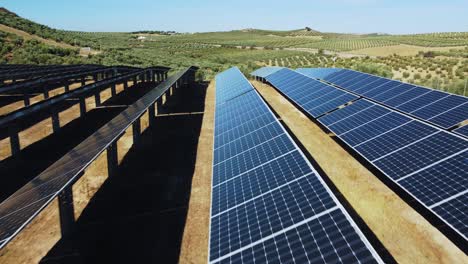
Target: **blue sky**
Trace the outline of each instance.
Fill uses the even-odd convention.
[[[296,29],[308,26],[323,32],[363,33],[381,32],[398,34],[455,31],[468,31],[468,0],[319,0],[237,0],[231,1],[199,0],[195,1],[171,0],[164,1],[148,0],[2,0],[1,5],[22,16],[32,20],[55,28],[85,31],[118,31],[116,32],[143,30],[173,30],[181,32],[194,32],[221,31],[248,28],[275,29]]]

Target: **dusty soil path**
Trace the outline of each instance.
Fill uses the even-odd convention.
[[[205,111],[199,140],[195,170],[192,181],[192,186],[187,219],[184,232],[179,260],[180,263],[206,263],[208,259],[208,248],[210,215],[211,193],[212,162],[213,158],[214,117],[215,95],[215,86],[214,81],[208,86],[205,102]]]
[[[445,236],[412,208],[337,143],[327,134],[273,88],[260,82],[253,82],[254,86],[272,107],[323,170],[340,192],[395,259],[398,263],[468,263],[468,257]]]

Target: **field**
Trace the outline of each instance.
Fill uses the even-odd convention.
[[[85,63],[109,65],[125,65],[143,67],[154,65],[164,65],[176,70],[192,65],[202,67],[197,79],[211,80],[215,74],[235,65],[247,74],[261,66],[272,65],[295,68],[300,67],[340,67],[357,69],[363,71],[460,94],[464,94],[467,75],[468,41],[468,32],[460,32],[402,35],[370,34],[365,35],[330,33],[324,33],[308,28],[290,31],[281,31],[248,29],[223,32],[185,34],[173,32],[155,31],[130,32],[126,33],[82,32],[56,30],[19,17],[5,10],[0,13],[0,22],[5,30],[0,27],[0,60],[6,63],[61,64]],[[92,50],[88,56],[80,55],[79,48],[88,47]],[[20,30],[21,34],[16,34],[11,29]]]

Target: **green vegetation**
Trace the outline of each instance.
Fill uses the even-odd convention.
[[[442,33],[394,36],[377,34],[359,35],[317,32],[309,28],[290,31],[274,31],[250,29],[227,32],[184,34],[168,31],[143,31],[128,33],[92,33],[57,30],[35,23],[17,16],[9,11],[0,9],[0,23],[48,39],[70,44],[77,47],[91,47],[91,54],[80,55],[78,50],[52,47],[35,40],[26,41],[18,36],[0,31],[0,62],[5,63],[59,64],[87,63],[109,65],[124,65],[144,67],[158,65],[168,66],[176,70],[191,65],[199,66],[201,70],[198,74],[198,78],[211,79],[217,73],[235,65],[247,74],[261,66],[274,65],[294,68],[303,67],[333,67],[348,68],[458,93],[463,93],[468,73],[468,33]],[[395,55],[384,57],[349,56],[334,52],[345,52],[377,47],[383,48],[403,44],[430,47],[455,47],[441,50],[427,49],[414,56],[403,56]]]
[[[6,62],[16,64],[70,64],[83,63],[85,58],[78,56],[78,51],[76,50],[67,49],[45,45],[36,40],[28,40],[26,41],[22,38],[12,34],[0,32],[0,50],[1,62],[5,63]]]

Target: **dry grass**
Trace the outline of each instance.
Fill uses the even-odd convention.
[[[252,82],[265,99],[266,99],[325,172],[334,184],[391,254],[400,263],[468,263],[468,259],[466,255],[441,233],[370,172],[332,139],[288,101],[275,90],[269,86],[258,82]]]
[[[215,86],[214,81],[208,86],[205,102],[205,112],[202,125],[197,152],[197,156],[194,175],[192,181],[192,186],[188,213],[183,238],[179,260],[180,263],[206,263],[208,259],[209,223],[210,217],[211,181],[212,170],[214,125]]]
[[[384,56],[389,56],[395,54],[403,56],[412,56],[417,55],[420,50],[425,52],[430,51],[448,51],[452,49],[463,49],[463,46],[445,47],[425,47],[409,45],[403,44],[398,45],[381,47],[376,47],[357,50],[349,51],[348,53],[358,54],[360,55],[379,56],[383,57]]]

